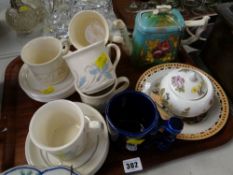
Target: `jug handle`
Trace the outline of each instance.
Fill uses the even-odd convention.
[[[108,50],[110,51],[111,47],[112,48],[115,50],[116,54],[113,64],[113,69],[115,70],[119,62],[121,55],[121,53],[120,48],[115,44],[111,43],[107,45]]]

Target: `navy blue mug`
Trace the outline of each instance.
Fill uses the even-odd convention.
[[[150,135],[155,135],[157,132],[159,127],[160,115],[154,102],[149,96],[144,93],[131,90],[127,90],[129,91],[124,91],[115,95],[111,98],[107,104],[105,111],[106,121],[110,135],[112,141],[119,146],[126,149],[130,151],[136,151],[143,147],[142,145],[146,142],[146,138]]]

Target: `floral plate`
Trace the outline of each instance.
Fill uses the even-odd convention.
[[[79,173],[74,171],[72,168],[64,167],[65,166],[60,166],[50,167],[42,170],[37,168],[34,166],[27,165],[23,165],[21,166],[17,166],[7,170],[1,174],[4,175],[80,175]]]
[[[175,63],[168,63],[164,64],[160,64],[149,69],[141,75],[136,85],[136,90],[143,92],[150,96],[156,103],[159,110],[162,118],[165,119],[171,115],[161,108],[159,104],[159,100],[156,96],[153,91],[154,87],[159,83],[162,77],[163,77],[171,71],[175,69],[182,68],[187,68],[199,71],[204,74],[210,79],[213,84],[215,90],[214,103],[208,112],[203,120],[197,123],[192,124],[184,123],[184,127],[181,133],[177,137],[178,139],[185,140],[200,140],[208,138],[214,135],[222,129],[226,123],[229,115],[229,105],[227,97],[224,91],[218,82],[211,76],[202,70],[195,67],[187,64]]]

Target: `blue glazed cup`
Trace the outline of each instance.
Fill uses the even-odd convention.
[[[106,121],[110,135],[111,139],[115,145],[119,146],[129,151],[136,151],[143,147],[143,143],[145,143],[148,135],[154,135],[157,133],[159,125],[160,116],[156,106],[152,100],[149,96],[141,92],[135,91],[124,91],[117,94],[110,99],[105,109]]]

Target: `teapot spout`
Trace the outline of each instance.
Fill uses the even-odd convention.
[[[112,41],[118,43],[122,44],[122,48],[126,54],[130,56],[132,53],[132,41],[129,35],[129,31],[128,33],[127,28],[125,24],[121,19],[116,19],[118,20],[113,21],[113,28],[116,28],[114,29],[119,30],[121,36],[112,37]]]

